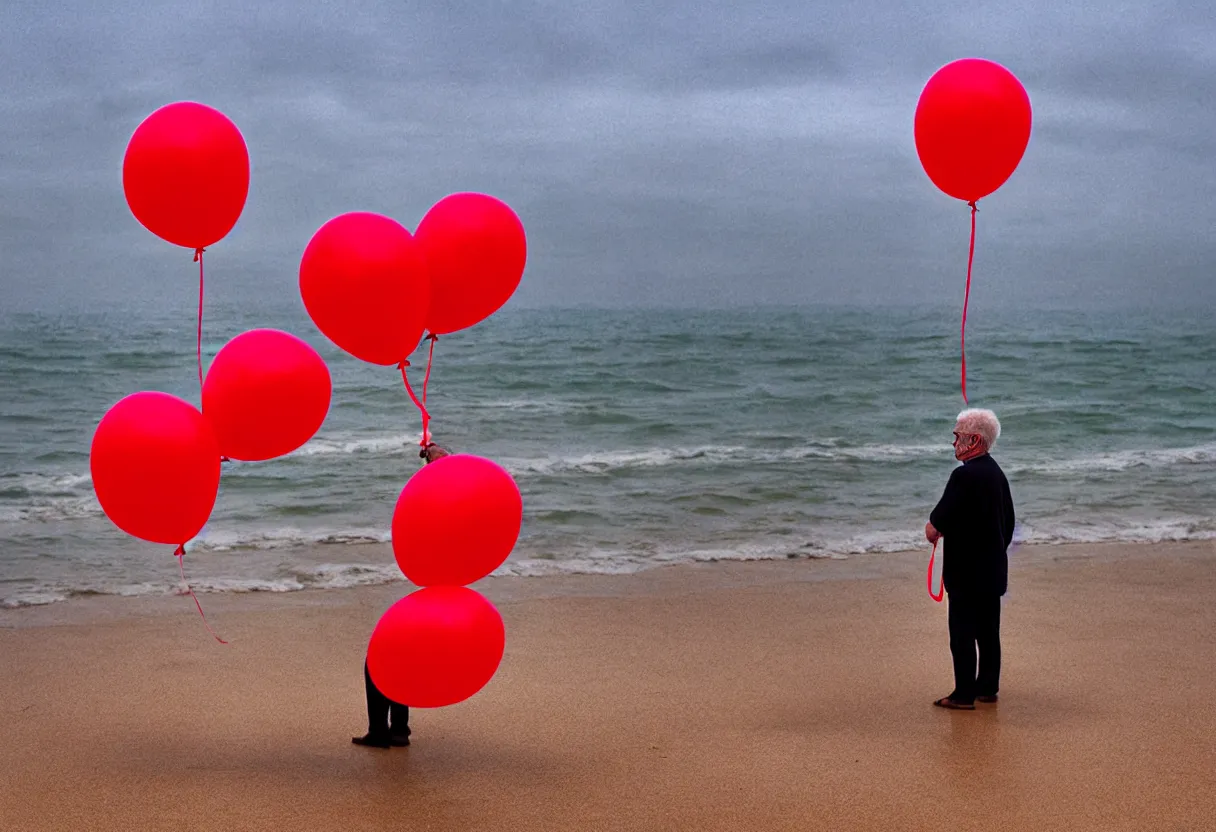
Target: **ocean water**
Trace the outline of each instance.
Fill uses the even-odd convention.
[[[514,474],[526,507],[521,541],[499,574],[616,573],[693,560],[840,556],[923,547],[922,526],[954,463],[949,443],[959,407],[957,311],[829,308],[698,311],[519,310],[508,307],[480,326],[439,339],[429,397],[435,439],[451,449],[490,457]],[[1010,478],[1019,514],[1016,541],[1028,542],[1216,539],[1216,324],[1205,313],[986,311],[973,314],[967,331],[970,403],[996,409],[1005,430],[994,454]],[[99,314],[64,315],[0,314],[0,607],[44,604],[92,593],[131,595],[181,591],[172,549],[129,538],[108,523],[93,495],[87,464],[92,432],[105,410],[127,392],[162,389],[198,404],[193,309],[169,316]],[[316,439],[285,459],[225,465],[216,511],[184,560],[192,584],[202,591],[279,591],[403,580],[387,548],[363,544],[388,541],[392,505],[418,467],[419,418],[395,369],[364,365],[333,348],[296,306],[227,306],[208,301],[204,333],[205,359],[240,331],[264,325],[286,329],[313,343],[329,363],[336,387],[330,414]]]

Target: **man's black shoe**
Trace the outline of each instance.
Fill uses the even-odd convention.
[[[377,737],[369,733],[362,737],[352,737],[352,743],[358,745],[377,748],[388,749],[391,747],[391,740],[387,737]]]

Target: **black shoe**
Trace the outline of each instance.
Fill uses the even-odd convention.
[[[932,705],[953,710],[975,710],[975,704],[954,699],[950,697],[944,697],[934,701]]]
[[[351,738],[352,743],[358,745],[377,748],[388,749],[391,747],[391,740],[387,737],[382,737],[374,736],[370,733],[364,736]]]
[[[390,734],[390,744],[394,747],[408,747],[410,744],[410,739],[408,734]]]
[[[976,697],[976,702],[987,704],[994,704],[999,701],[999,697],[996,693],[992,695],[980,695]]]

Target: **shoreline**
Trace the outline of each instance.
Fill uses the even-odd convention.
[[[494,602],[566,596],[647,594],[672,591],[685,583],[690,591],[786,581],[860,580],[878,577],[918,577],[922,587],[929,556],[926,550],[792,556],[782,559],[722,559],[664,564],[621,574],[575,573],[535,576],[491,576],[470,585]],[[185,610],[202,626],[188,592],[138,595],[84,594],[49,603],[0,609],[0,629],[19,629],[151,616],[174,616]],[[322,604],[383,601],[385,607],[417,587],[402,580],[349,587],[306,588],[286,591],[197,591],[206,612],[226,613]],[[1016,545],[1010,556],[1010,593],[1017,593],[1016,577],[1020,568],[1047,561],[1065,559],[1112,559],[1145,557],[1216,557],[1216,540],[1151,543],[1073,543]],[[394,564],[389,544],[364,544],[379,551],[387,567]]]

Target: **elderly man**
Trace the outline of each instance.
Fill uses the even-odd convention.
[[[998,694],[1001,653],[999,634],[1001,596],[1006,593],[1008,568],[1007,549],[1012,540],[1015,514],[1008,481],[990,452],[1000,434],[999,421],[991,410],[967,409],[959,414],[954,431],[954,454],[963,464],[953,470],[946,487],[924,530],[931,544],[943,539],[943,584],[949,596],[948,622],[955,680],[954,692],[933,704],[944,708],[974,710],[975,702],[996,703]]]

